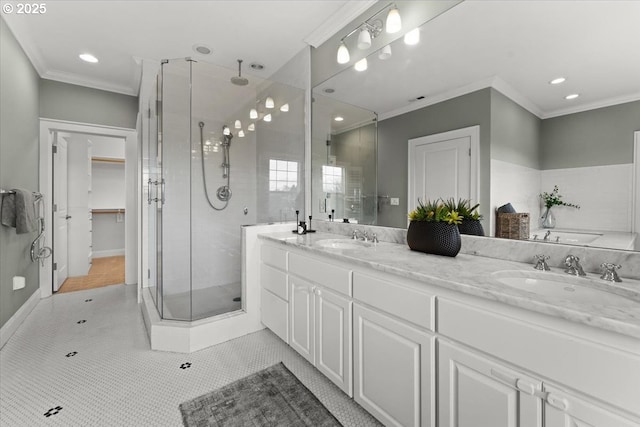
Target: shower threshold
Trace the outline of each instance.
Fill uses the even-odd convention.
[[[229,284],[213,286],[206,288],[193,290],[191,293],[187,292],[169,295],[165,295],[163,299],[164,306],[163,309],[164,319],[183,320],[198,320],[217,316],[223,314],[236,311],[242,309],[242,304],[240,299],[241,291],[241,283],[238,282]]]

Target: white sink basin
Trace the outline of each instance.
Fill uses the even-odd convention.
[[[634,300],[627,297],[588,286],[590,279],[565,276],[548,272],[532,272],[504,271],[493,273],[498,281],[509,286],[542,295],[556,297],[567,300],[584,303],[602,305],[612,305],[618,307],[640,307],[640,302]],[[584,285],[580,284],[581,280],[585,282]]]
[[[361,249],[373,246],[371,243],[357,240],[343,239],[324,239],[318,241],[313,244],[315,245],[327,249],[345,250],[352,249]]]

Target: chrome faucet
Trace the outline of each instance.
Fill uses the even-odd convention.
[[[576,256],[569,254],[565,259],[564,263],[567,268],[565,269],[565,273],[577,276],[582,276],[580,277],[587,276],[583,269],[579,262],[580,258]]]
[[[355,240],[362,240],[366,242],[370,241],[369,240],[369,237],[367,231],[362,231],[361,237],[359,237],[359,233],[358,230],[354,230],[352,233],[352,239]]]
[[[551,232],[550,230],[547,230],[543,238],[544,242],[545,241],[549,240]]]
[[[621,268],[621,265],[610,263],[602,263],[601,266],[603,269],[602,276],[601,274],[600,278],[607,281],[616,282],[623,282],[618,275],[616,270]]]
[[[357,230],[353,230],[352,235],[352,239],[354,240],[358,240],[358,234]]]
[[[539,255],[535,255],[534,258],[536,260],[536,264],[534,265],[534,269],[545,271],[549,271],[550,269],[546,261],[550,258],[547,256],[541,254]]]
[[[379,241],[377,237],[377,234],[375,233],[374,232],[371,239],[374,244],[380,243],[379,242]]]

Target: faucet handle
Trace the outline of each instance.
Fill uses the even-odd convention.
[[[353,240],[357,240],[358,239],[358,235],[357,230],[353,230],[352,234],[352,238]]]
[[[364,230],[362,236],[362,240],[366,242],[370,241],[369,240],[369,237],[367,232],[368,231]]]
[[[546,261],[551,257],[541,254],[533,256],[536,262],[534,266],[535,269],[545,271],[549,271],[550,269]]]
[[[618,275],[616,270],[621,268],[622,266],[618,264],[608,263],[602,263],[601,266],[603,269],[602,275],[600,277],[601,279],[614,282],[623,282]]]
[[[375,233],[373,233],[371,239],[373,243],[379,243],[379,241],[377,237],[377,234]]]

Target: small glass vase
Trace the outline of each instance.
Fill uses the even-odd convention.
[[[551,207],[545,207],[545,210],[541,218],[542,220],[541,224],[543,228],[555,228],[556,224],[556,219],[551,209]]]

